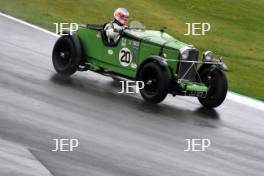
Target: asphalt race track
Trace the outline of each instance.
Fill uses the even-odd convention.
[[[80,72],[69,78],[63,78],[56,75],[51,62],[51,53],[56,37],[4,17],[0,15],[0,160],[0,176],[22,176],[26,175],[47,176],[183,176],[263,176],[264,170],[264,120],[263,111],[246,106],[227,99],[222,106],[214,110],[203,109],[195,98],[187,97],[174,97],[170,96],[160,105],[150,105],[144,102],[138,94],[121,95],[117,93],[122,87],[111,79],[91,72]],[[71,152],[55,152],[50,150],[55,148],[54,138],[78,138],[80,146]],[[185,152],[187,145],[186,138],[206,138],[211,140],[211,146],[205,152]]]

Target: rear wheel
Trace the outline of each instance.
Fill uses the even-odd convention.
[[[201,81],[206,85],[207,85],[209,89],[206,97],[204,98],[199,97],[198,99],[201,104],[205,107],[213,108],[218,106],[222,104],[225,99],[227,92],[228,88],[227,79],[225,73],[217,68],[211,67],[207,67],[209,68],[204,69],[200,74]]]
[[[137,80],[139,81],[143,81],[145,86],[144,87],[144,88],[140,90],[140,92],[142,96],[147,102],[154,103],[158,103],[162,101],[166,98],[168,92],[169,82],[169,76],[167,70],[163,70],[158,64],[151,62],[146,64],[145,64],[139,72]]]
[[[61,74],[62,75],[66,75],[68,76],[74,74],[77,70],[77,66],[73,64],[75,59],[76,59],[76,52],[77,52],[73,42],[70,36],[63,36],[59,38],[55,44],[53,49],[52,58],[53,65],[57,73]]]

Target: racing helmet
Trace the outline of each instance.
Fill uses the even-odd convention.
[[[128,25],[129,12],[128,11],[126,8],[119,8],[115,10],[114,15],[114,19],[120,23],[122,25]]]

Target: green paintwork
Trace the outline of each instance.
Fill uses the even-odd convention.
[[[184,82],[180,83],[180,86],[186,90],[189,91],[205,92],[206,92],[208,91],[208,87],[204,85],[199,83],[187,82]]]
[[[189,44],[186,44],[177,40],[168,34],[164,32],[149,30],[140,30],[129,29],[125,30],[125,33],[132,35],[136,37],[145,41],[147,41],[155,43],[160,45],[164,45],[165,43],[165,46],[176,49],[180,49],[188,45]]]
[[[91,65],[91,69],[95,71],[102,70],[107,71],[111,71],[130,78],[135,80],[138,69],[142,63],[147,58],[154,55],[161,55],[164,59],[167,64],[167,69],[169,73],[170,78],[174,78],[177,71],[177,66],[178,62],[174,62],[179,59],[180,54],[179,49],[188,45],[179,41],[168,34],[164,32],[148,30],[134,29],[128,29],[124,30],[124,36],[120,40],[117,46],[106,46],[103,42],[100,30],[92,29],[80,26],[77,33],[81,42],[82,47],[87,60]],[[132,62],[128,66],[124,66],[120,63],[119,59],[120,51],[124,48],[129,49],[132,54]],[[193,84],[186,82],[188,83],[183,83],[186,89],[193,91],[199,91],[206,92],[208,87],[200,84]],[[161,47],[164,47],[161,53]]]
[[[139,59],[140,60],[139,64],[141,64],[144,60],[145,59],[151,55],[158,55],[160,52],[161,46],[164,46],[163,53],[163,57],[169,60],[167,60],[168,66],[172,72],[171,74],[175,74],[176,72],[177,65],[174,60],[178,60],[179,56],[179,49],[180,49],[188,45],[184,43],[177,40],[165,32],[163,33],[159,31],[148,30],[134,29],[128,29],[124,31],[125,33],[141,40],[145,42],[141,43]],[[149,43],[153,43],[153,44],[149,44]],[[154,44],[158,44],[156,45],[152,45]]]
[[[100,32],[98,31],[84,28],[80,28],[77,32],[84,50],[85,55],[91,64],[91,65],[95,65],[96,68],[102,68],[105,70],[116,72],[123,75],[130,77],[135,77],[136,71],[137,70],[133,69],[129,66],[130,67],[125,67],[121,66],[118,57],[119,59],[119,52],[123,47],[121,46],[121,42],[119,42],[118,46],[114,47],[106,47],[102,41]],[[126,47],[132,50],[132,45],[127,44]],[[136,62],[137,56],[136,54],[133,62]]]

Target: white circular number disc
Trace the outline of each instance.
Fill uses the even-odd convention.
[[[125,67],[129,66],[132,61],[132,55],[131,51],[127,48],[122,48],[119,53],[119,61],[121,65]]]

